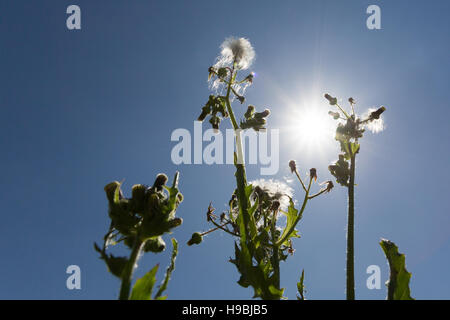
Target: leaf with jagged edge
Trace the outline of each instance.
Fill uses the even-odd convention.
[[[286,225],[281,236],[280,235],[280,239],[284,238],[291,228],[295,223],[298,217],[298,213],[299,211],[294,207],[294,203],[291,198],[290,200],[290,204],[287,212],[280,210],[287,218]],[[299,235],[297,230],[294,229],[290,235],[281,245],[288,245],[289,241],[289,239],[293,237],[300,238],[300,235]]]
[[[305,291],[304,280],[304,270],[302,270],[302,274],[301,275],[300,280],[297,284],[297,288],[298,290],[299,296],[297,296],[297,299],[300,300],[305,300],[305,296],[304,295]]]
[[[386,284],[388,288],[387,300],[414,300],[410,295],[410,291],[409,284],[411,276],[411,273],[406,270],[405,255],[398,252],[398,248],[395,243],[385,239],[382,239],[380,244],[385,254],[389,264],[390,268],[390,276],[389,280]]]
[[[94,248],[101,256],[100,258],[105,261],[106,264],[109,272],[110,272],[115,276],[119,278],[123,277],[122,276],[123,271],[128,263],[128,259],[125,257],[118,257],[114,256],[111,254],[106,254],[104,250],[100,249],[98,245],[94,242]]]
[[[175,238],[172,238],[173,252],[172,250],[171,262],[169,266],[166,271],[165,277],[157,293],[156,294],[154,299],[159,300],[164,300],[168,297],[166,296],[162,296],[162,294],[166,289],[172,273],[174,271],[175,267],[175,262],[178,252],[178,243]]]
[[[154,285],[156,281],[156,274],[159,267],[159,263],[148,272],[141,278],[137,280],[133,288],[131,293],[130,300],[151,300],[151,295]]]

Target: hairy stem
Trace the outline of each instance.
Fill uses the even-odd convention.
[[[272,238],[273,247],[272,248],[273,252],[273,256],[272,263],[274,271],[275,285],[277,289],[280,289],[280,282],[279,251],[279,245],[277,245],[276,229],[277,211],[276,209],[273,214],[274,214],[271,228]]]
[[[354,266],[354,195],[355,173],[355,159],[356,155],[354,153],[351,157],[350,178],[348,188],[348,214],[347,237],[347,245],[346,278],[346,282],[347,286],[346,291],[346,296],[347,300],[354,300],[355,298]]]
[[[245,166],[242,159],[241,157],[243,154],[242,146],[241,142],[240,129],[235,117],[230,101],[230,95],[235,75],[234,71],[235,69],[235,62],[231,71],[230,78],[227,91],[226,100],[227,111],[230,117],[236,136],[237,160],[235,158],[236,173],[235,173],[237,185],[237,194],[239,203],[240,213],[242,214],[243,224],[244,225],[241,229],[241,236],[244,241],[247,237],[247,228],[249,220],[248,213],[248,203],[247,198],[245,194],[245,187],[247,183],[246,178]],[[239,160],[242,160],[241,164]]]
[[[135,243],[134,243],[130,257],[122,275],[122,280],[119,299],[122,300],[128,300],[129,298],[130,291],[132,279],[134,268],[140,255],[144,242],[140,240],[139,236],[136,236]]]

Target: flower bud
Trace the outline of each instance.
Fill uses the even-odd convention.
[[[169,223],[169,228],[174,228],[180,226],[182,224],[183,220],[182,218],[177,217],[173,219],[168,221]]]
[[[337,112],[329,111],[328,114],[332,116],[335,120],[339,119],[340,115],[339,112]]]
[[[326,188],[326,192],[330,192],[334,186],[333,182],[331,181],[327,181],[326,184],[327,184]]]
[[[289,161],[289,165],[291,172],[292,173],[293,173],[297,170],[296,165],[296,164],[295,160],[291,160]]]
[[[254,74],[254,73],[252,72],[243,80],[248,82],[251,83],[253,82]]]
[[[144,247],[144,252],[152,252],[157,253],[161,252],[165,250],[166,245],[164,241],[161,237],[157,237],[157,238],[150,239],[145,242]]]
[[[224,78],[226,77],[228,72],[227,68],[223,67],[221,68],[219,68],[217,72],[219,78]]]
[[[381,115],[386,109],[383,105],[382,107],[381,107],[375,111],[370,114],[369,119],[371,120],[375,120],[379,119]]]
[[[243,96],[239,96],[238,94],[237,98],[240,102],[242,105],[245,101],[245,97]]]
[[[200,233],[196,232],[194,233],[193,233],[191,238],[188,242],[187,244],[190,246],[191,246],[195,244],[200,244],[202,242],[203,238],[203,237]]]
[[[264,118],[270,115],[270,111],[269,109],[265,109],[264,111],[259,113],[255,113],[254,116],[255,118],[260,119]]]
[[[137,184],[132,187],[132,199],[133,207],[136,212],[141,212],[144,210],[145,204],[145,198],[146,192],[148,188],[145,185]]]
[[[323,96],[329,101],[330,105],[336,105],[337,103],[337,98],[330,96],[332,95],[326,94]]]
[[[208,68],[208,82],[211,78],[216,72],[214,68],[214,66],[213,68],[212,66]]]
[[[316,181],[317,181],[317,173],[316,168],[311,168],[310,171],[310,177]]]
[[[158,174],[153,185],[153,186],[156,190],[157,191],[162,191],[164,184],[165,186],[168,180],[168,177],[164,174]]]
[[[107,198],[111,204],[112,203],[114,202],[114,195],[117,188],[120,188],[120,184],[117,180],[106,185],[104,188]],[[122,191],[120,189],[119,191],[119,199],[122,199],[123,197]]]
[[[354,98],[350,97],[348,100],[350,104],[353,104],[351,105],[355,104],[355,102]]]
[[[277,200],[276,200],[272,202],[271,209],[273,211],[277,211],[280,207],[280,202]]]
[[[255,108],[253,105],[249,105],[247,110],[245,114],[244,115],[246,119],[247,119],[251,118],[254,112]]]

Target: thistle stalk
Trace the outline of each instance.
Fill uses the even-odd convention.
[[[141,252],[144,242],[140,240],[139,236],[137,235],[127,264],[123,272],[119,298],[121,300],[128,300],[129,298],[130,291],[133,273]]]
[[[347,246],[346,279],[347,286],[346,287],[346,300],[355,300],[355,292],[354,269],[354,192],[355,170],[355,159],[356,155],[354,153],[351,158],[350,169],[350,176],[348,188],[348,214],[347,237]]]

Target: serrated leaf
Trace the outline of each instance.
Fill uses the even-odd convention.
[[[158,291],[155,296],[155,299],[160,300],[166,299],[166,297],[163,297],[162,294],[166,289],[172,273],[174,271],[175,267],[175,262],[178,252],[178,243],[176,239],[172,238],[172,243],[173,247],[171,259],[171,262],[169,266],[166,271],[165,277]]]
[[[299,295],[298,297],[297,295],[297,299],[300,300],[305,300],[304,291],[305,293],[304,278],[304,270],[302,270],[302,275],[301,273],[300,281],[297,283],[297,287]]]
[[[156,274],[159,267],[159,263],[148,272],[141,278],[137,280],[132,290],[130,300],[151,300],[151,295],[154,285],[156,281]]]
[[[388,288],[387,300],[414,300],[410,295],[410,291],[409,284],[411,276],[411,273],[406,270],[405,255],[398,252],[398,248],[395,243],[385,239],[382,239],[380,244],[385,254],[389,264],[390,268],[390,276],[389,280],[386,284]]]
[[[109,255],[105,253],[105,251],[100,249],[96,243],[94,243],[94,247],[96,251],[100,253],[101,257],[100,258],[105,261],[106,264],[109,272],[110,272],[117,277],[120,278],[122,277],[122,273],[126,266],[129,260],[125,257],[117,257],[110,254]]]
[[[295,224],[297,219],[298,219],[298,213],[299,211],[295,208],[294,203],[290,198],[290,203],[287,212],[279,210],[285,215],[286,215],[287,219],[286,225],[280,238],[281,239],[283,239],[294,225]],[[280,243],[280,245],[284,245],[282,244],[288,245],[289,239],[293,237],[297,237],[298,238],[300,237],[297,230],[294,229],[290,235],[283,243]]]

